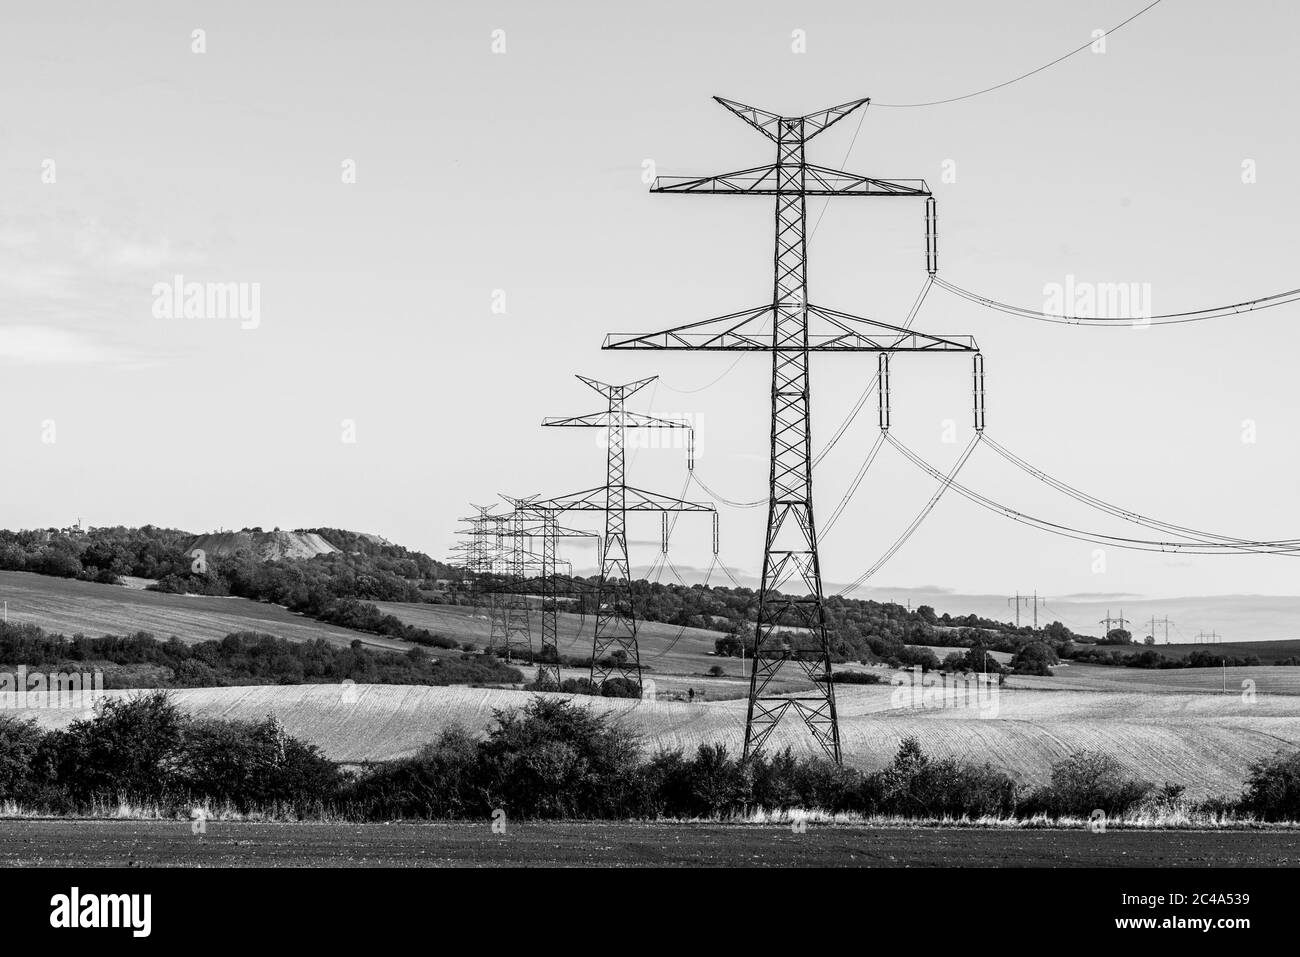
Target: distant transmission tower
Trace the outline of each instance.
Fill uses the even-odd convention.
[[[456,556],[451,560],[461,562],[470,574],[470,592],[475,615],[481,613],[486,598],[490,621],[495,619],[492,591],[489,585],[489,578],[502,570],[502,553],[503,540],[500,531],[504,516],[492,514],[492,506],[473,505],[479,514],[459,519],[469,524],[469,529],[463,532],[466,538],[451,549]]]
[[[558,544],[559,538],[599,538],[596,533],[561,526],[555,509],[536,504],[536,496],[525,498],[514,498],[502,495],[524,520],[516,529],[519,534],[542,541],[540,576],[533,580],[505,588],[540,596],[540,651],[534,660],[537,665],[536,682],[539,690],[551,687],[558,691],[561,682],[558,640],[558,611],[560,598]],[[571,567],[568,578],[572,579]]]
[[[1038,597],[1036,590],[1032,596],[1026,595],[1021,595],[1018,591],[1013,598],[1008,598],[1006,603],[1015,605],[1016,613],[1016,627],[1020,628],[1020,609],[1022,605],[1032,605],[1033,613],[1033,626],[1034,630],[1038,630],[1038,608],[1044,601]]]
[[[1162,619],[1152,616],[1150,624],[1151,624],[1150,636],[1155,639],[1157,625],[1163,624],[1164,628],[1164,643],[1169,645],[1169,627],[1173,624],[1167,616]]]
[[[591,669],[592,686],[599,688],[612,678],[620,678],[639,689],[642,681],[626,530],[626,512],[714,512],[714,507],[630,487],[626,484],[625,450],[627,428],[667,428],[688,430],[688,467],[693,465],[693,431],[686,421],[630,412],[625,407],[625,400],[658,377],[651,377],[617,386],[578,376],[580,380],[606,398],[608,407],[604,411],[573,417],[544,419],[543,426],[604,428],[607,454],[606,482],[602,486],[541,501],[535,504],[558,512],[573,511],[604,511],[605,521]]]
[[[870,101],[860,99],[804,116],[786,117],[715,96],[715,100],[776,144],[776,163],[708,178],[659,177],[650,192],[687,194],[775,196],[775,244],[772,301],[750,309],[649,334],[607,336],[605,349],[764,351],[772,353],[769,505],[745,737],[745,757],[758,751],[789,709],[795,709],[822,748],[838,763],[841,757],[813,504],[810,423],[810,352],[974,352],[977,376],[982,369],[975,341],[969,337],[935,337],[810,304],[807,277],[807,201],[809,197],[925,198],[927,272],[938,271],[934,201],[924,180],[885,181],[807,163],[806,142]],[[813,683],[812,692],[777,696],[767,689],[784,663],[793,659]],[[976,428],[983,428],[983,404],[977,397]],[[796,581],[794,595],[779,589],[789,579]]]
[[[1119,616],[1112,618],[1108,609],[1106,617],[1097,623],[1103,624],[1105,628],[1105,635],[1108,635],[1112,629],[1112,624],[1119,628],[1123,629],[1130,624],[1129,620],[1123,617],[1122,608]]]
[[[513,653],[516,648],[527,649],[529,660],[533,657],[533,646],[527,599],[524,593],[524,583],[530,568],[535,563],[529,551],[524,529],[526,517],[516,509],[503,524],[503,535],[510,541],[505,550],[505,586],[497,589],[495,598],[506,662],[513,661]],[[492,647],[495,651],[498,628],[494,626]]]

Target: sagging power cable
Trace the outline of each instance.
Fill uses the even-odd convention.
[[[1035,517],[1000,504],[948,477],[900,442],[890,434],[886,439],[918,468],[982,507],[1018,522],[1067,538],[1137,551],[1190,554],[1255,553],[1293,555],[1300,551],[1300,546],[1289,542],[1249,544],[1190,542],[1176,542],[1130,538],[1075,528]]]
[[[873,103],[880,108],[911,108],[935,106],[961,101],[1001,89],[1044,71],[1090,48],[1096,42],[1096,38],[1090,38],[1087,42],[1047,63],[1000,83],[968,93],[947,98],[929,101],[908,103]],[[1155,0],[1104,33],[1104,37],[1115,33],[1159,4],[1162,0]]]
[[[1286,304],[1300,300],[1300,288],[1241,302],[1196,310],[1147,316],[1091,317],[1058,315],[1004,303],[965,289],[935,276],[934,282],[944,289],[975,304],[1016,317],[1057,324],[1084,326],[1126,326],[1169,325],[1202,321],[1251,312]]]
[[[941,484],[918,514],[891,546],[869,569],[837,593],[840,597],[854,591],[880,570],[903,546],[917,530],[926,517],[931,513],[944,493],[950,487],[958,487],[955,478],[967,461],[982,437],[983,432],[975,432],[960,456],[946,475],[934,470],[933,474]],[[881,431],[881,438],[901,448],[901,445],[886,432]]]
[[[1080,490],[1036,468],[986,434],[985,443],[995,452],[1013,465],[1053,488],[1080,502],[1129,522],[1208,544],[1215,541],[1237,545],[1262,546],[1281,546],[1300,545],[1300,540],[1270,541],[1254,540],[1214,533],[1166,522],[1119,507]]]

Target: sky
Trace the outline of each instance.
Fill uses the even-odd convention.
[[[769,362],[763,355],[601,352],[605,333],[651,331],[760,304],[771,296],[772,199],[649,195],[642,174],[713,174],[772,162],[772,145],[712,101],[714,94],[795,116],[867,95],[873,105],[810,143],[809,161],[879,177],[925,178],[938,199],[940,278],[993,298],[1041,310],[1052,284],[1136,283],[1157,314],[1245,300],[1295,287],[1300,199],[1292,48],[1300,13],[1288,4],[1166,0],[1092,49],[1005,88],[940,106],[897,107],[977,91],[1043,65],[1138,11],[1141,1],[857,3],[467,4],[49,3],[6,9],[0,39],[0,446],[8,452],[0,490],[0,526],[154,524],[193,529],[336,526],[369,531],[440,557],[449,554],[462,516],[501,493],[554,495],[602,484],[605,452],[593,431],[540,429],[542,417],[600,411],[602,400],[573,376],[618,383],[658,374],[629,407],[697,423],[697,477],[726,499],[749,502],[766,496]],[[975,336],[986,359],[988,434],[1035,466],[1111,503],[1164,520],[1251,539],[1300,538],[1294,478],[1300,468],[1292,377],[1298,305],[1187,325],[1080,329],[1010,317],[932,289],[914,322],[921,331]],[[1006,595],[1036,591],[1081,627],[1113,604],[1235,637],[1297,637],[1300,593],[1290,556],[1133,553],[1042,534],[948,494],[857,595],[1008,615]],[[843,199],[810,205],[809,282],[813,302],[899,324],[925,278],[921,203]],[[828,592],[870,568],[929,501],[936,484],[886,446],[821,548]],[[945,471],[971,436],[968,359],[925,354],[894,359],[892,435]],[[1024,513],[1121,536],[1135,527],[1082,508],[979,447],[961,472],[963,483]],[[873,355],[813,358],[813,447],[837,431],[876,369]],[[817,514],[835,509],[876,435],[873,399],[815,473]],[[765,509],[721,507],[721,559],[745,582],[760,568]],[[630,484],[706,501],[687,476],[682,448],[641,447],[628,459]],[[253,312],[172,310],[166,290],[177,282],[238,285]],[[687,515],[673,528],[672,566],[699,581],[711,564],[709,522]],[[632,519],[634,569],[656,562],[658,522]],[[582,569],[593,557],[575,545],[568,555]]]

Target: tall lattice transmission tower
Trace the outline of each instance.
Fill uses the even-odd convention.
[[[612,334],[605,339],[605,349],[762,351],[772,354],[769,502],[745,735],[745,757],[759,750],[789,710],[796,711],[821,747],[838,763],[841,756],[813,501],[810,419],[810,352],[978,352],[971,337],[932,336],[811,304],[808,297],[807,206],[808,197],[908,198],[925,200],[927,270],[933,275],[938,270],[934,202],[924,180],[889,181],[827,168],[806,161],[807,142],[870,101],[861,98],[805,116],[783,116],[722,98],[714,99],[776,145],[776,163],[715,176],[658,178],[650,192],[670,194],[771,196],[775,198],[775,244],[771,301],[739,312],[647,334]],[[768,687],[786,662],[794,661],[812,683],[812,690],[791,695],[774,695]]]

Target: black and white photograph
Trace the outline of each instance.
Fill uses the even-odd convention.
[[[262,940],[336,943],[378,921],[368,944],[400,939],[402,918],[537,934],[552,907],[667,946],[701,946],[696,920],[728,935],[852,927],[855,909],[901,929],[958,906],[956,929],[1242,945],[1285,926],[1284,869],[1300,866],[1300,476],[1300,136],[1300,7],[1270,0],[924,0],[665,0],[657,4],[582,1],[3,0],[0,30],[0,905],[14,939],[134,947],[138,941],[233,943],[266,921]]]

